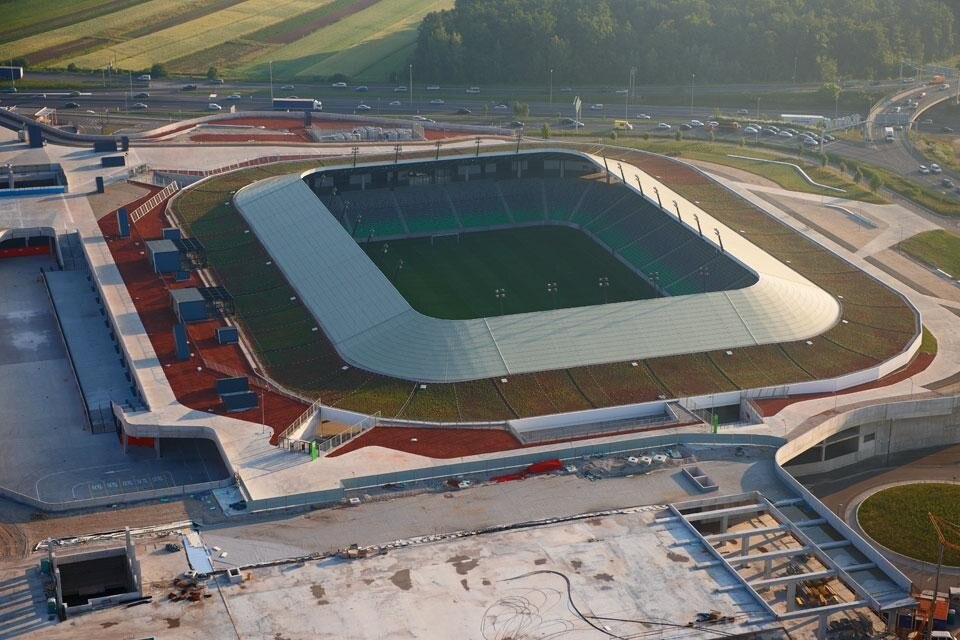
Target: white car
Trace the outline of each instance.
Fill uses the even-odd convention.
[[[440,86],[438,85],[427,85],[426,88],[427,91],[438,91],[440,90]]]
[[[237,100],[241,100],[242,98],[240,94],[232,94],[227,96],[226,96],[225,100],[230,100],[232,101]]]
[[[672,128],[671,125],[661,122],[656,125],[656,129],[664,130],[668,130]]]
[[[417,115],[412,116],[412,120],[418,121],[425,122],[429,121],[429,119],[423,116]]]
[[[140,102],[134,104],[130,107],[133,109],[140,110],[144,110],[148,109],[148,105],[144,103]]]
[[[925,165],[920,165],[919,168],[919,173],[922,175],[929,175],[930,173],[930,169]]]
[[[938,164],[934,163],[932,163],[929,168],[932,174],[940,174],[942,173],[942,169]]]
[[[435,105],[441,105],[445,104],[445,100],[441,98],[430,99],[430,104]]]
[[[503,103],[498,103],[500,104],[496,104],[493,108],[495,110],[507,110],[509,109],[508,105],[507,105]]]
[[[745,108],[740,108],[742,109],[738,109],[737,114],[740,115],[747,115],[749,114],[749,110]]]
[[[334,88],[345,88],[347,87],[347,83],[345,82],[337,82],[330,85]]]
[[[357,111],[363,112],[367,112],[371,110],[371,106],[361,103],[354,109]]]
[[[792,138],[793,134],[786,130],[782,130],[776,134],[777,136],[785,138]]]
[[[590,104],[589,109],[595,111],[601,111],[604,109],[604,105],[600,103]]]
[[[689,123],[692,127],[697,128],[702,128],[704,125],[704,123],[698,120],[694,119],[689,121]]]
[[[753,135],[757,134],[760,131],[754,127],[750,126],[748,126],[743,129],[743,133]]]
[[[641,113],[636,116],[637,119],[651,120],[651,116],[645,113]]]
[[[393,107],[397,107],[401,106],[401,101],[397,100],[396,100],[389,102],[389,106]]]
[[[223,109],[222,108],[219,104],[215,103],[208,103],[207,108],[208,111],[220,111]]]
[[[466,93],[471,94],[479,94],[481,91],[479,87],[473,86],[466,89]]]

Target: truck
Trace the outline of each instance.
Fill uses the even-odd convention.
[[[632,124],[625,120],[614,120],[614,130],[625,130],[632,131],[634,128]]]
[[[0,66],[0,81],[4,80],[15,81],[23,78],[23,68],[19,66]]]
[[[884,127],[884,141],[890,143],[894,142],[895,135],[893,127]]]
[[[946,81],[946,76],[937,74],[939,75],[933,75],[929,82],[930,85],[943,85]]]
[[[273,111],[322,111],[322,104],[319,100],[304,98],[274,98],[272,104]]]

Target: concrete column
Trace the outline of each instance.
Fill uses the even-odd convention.
[[[726,533],[728,529],[729,524],[729,520],[728,516],[724,515],[721,519],[720,526],[720,533]]]
[[[764,559],[763,568],[763,572],[762,574],[764,578],[769,577],[771,571],[772,563],[771,558]]]
[[[751,537],[750,533],[746,533],[740,538],[741,546],[741,554],[746,554],[749,547]]]
[[[897,619],[899,615],[899,608],[887,612],[887,616],[886,631],[890,634],[895,634],[896,630]]]
[[[826,640],[828,625],[828,614],[819,614],[818,619],[817,640]]]
[[[796,582],[791,582],[787,584],[786,595],[786,607],[788,613],[796,609]]]

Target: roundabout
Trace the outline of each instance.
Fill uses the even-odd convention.
[[[950,522],[957,522],[960,518],[960,484],[945,482],[911,482],[881,487],[863,499],[856,508],[856,520],[863,534],[879,545],[894,553],[915,561],[932,565],[936,564],[939,545],[936,531],[927,514],[932,513]],[[944,567],[960,567],[960,552],[948,548],[944,550],[943,563]]]

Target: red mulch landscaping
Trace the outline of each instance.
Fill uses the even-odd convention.
[[[302,135],[297,133],[281,134],[200,134],[190,136],[190,140],[194,142],[207,143],[228,143],[247,142],[260,143],[269,142],[292,143],[300,143],[305,141],[310,142],[309,138],[303,131]]]
[[[224,325],[219,319],[186,324],[192,356],[186,361],[176,360],[172,328],[177,321],[170,300],[169,289],[203,285],[193,273],[188,281],[178,283],[154,273],[147,257],[144,241],[161,238],[161,229],[169,224],[162,212],[167,202],[163,202],[132,226],[131,237],[119,239],[115,214],[101,217],[99,224],[154,349],[177,399],[183,404],[193,409],[227,415],[215,391],[216,380],[233,374],[218,373],[207,367],[200,355],[212,366],[253,378],[254,373],[238,345],[218,345],[215,335],[216,328]],[[307,408],[306,404],[271,391],[254,388],[257,393],[263,393],[263,407],[229,414],[231,417],[261,424],[261,410],[266,422],[273,430],[272,440]],[[131,211],[154,195],[160,189],[144,184],[151,192],[126,206]]]
[[[835,394],[831,392],[815,394],[807,394],[781,398],[753,400],[763,417],[774,416],[786,407],[795,403],[813,399],[843,395],[871,389],[884,387],[909,378],[925,370],[934,359],[934,354],[920,353],[906,366],[880,379],[845,389]]]
[[[510,432],[496,429],[417,428],[399,427],[375,427],[347,443],[332,453],[329,457],[335,457],[369,446],[378,446],[428,457],[446,459],[472,455],[517,449],[523,446]]]

